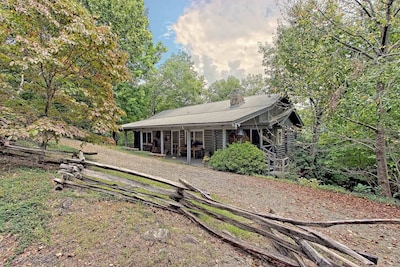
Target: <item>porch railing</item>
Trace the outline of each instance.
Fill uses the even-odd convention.
[[[277,158],[276,150],[274,146],[272,145],[266,145],[261,148],[264,152],[266,155],[266,157],[269,167],[268,169],[270,173],[272,171],[285,172],[287,168],[289,165],[289,157],[281,158]]]

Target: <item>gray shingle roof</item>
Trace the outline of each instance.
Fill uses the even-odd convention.
[[[137,129],[171,127],[192,126],[228,125],[232,126],[236,123],[240,123],[256,116],[272,107],[277,101],[281,99],[280,95],[275,94],[273,95],[257,95],[245,97],[243,103],[235,107],[230,107],[230,100],[221,101],[185,107],[163,111],[145,120],[130,123],[122,125],[123,130]]]

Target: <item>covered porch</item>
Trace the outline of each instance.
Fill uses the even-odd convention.
[[[159,154],[168,158],[173,158],[184,159],[188,164],[192,164],[197,160],[201,160],[206,156],[211,156],[216,150],[226,148],[230,143],[237,142],[250,142],[265,151],[267,147],[269,152],[274,145],[272,143],[273,138],[272,133],[268,133],[254,127],[243,128],[239,127],[223,128],[218,129],[206,128],[194,128],[189,130],[175,129],[140,129],[124,130],[125,138],[125,147],[131,147],[141,151],[147,151],[151,153]],[[132,130],[134,137],[134,143],[128,143],[128,132]],[[265,155],[269,157],[274,154],[274,161],[277,155],[270,152]],[[268,136],[263,136],[264,133]],[[273,162],[269,160],[268,162]]]
[[[302,126],[302,122],[287,99],[277,95],[255,95],[244,98],[240,93],[234,93],[229,101],[227,100],[184,107],[163,111],[147,119],[122,125],[126,137],[129,130],[133,132],[133,146],[139,150],[152,152],[168,156],[186,158],[186,162],[190,165],[193,159],[200,159],[206,156],[210,156],[219,149],[225,149],[230,143],[249,141],[265,152],[270,169],[277,167],[284,169],[288,163],[288,155],[296,139],[295,129]],[[125,147],[131,144],[125,143]]]

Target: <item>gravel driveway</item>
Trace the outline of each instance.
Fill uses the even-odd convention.
[[[85,143],[83,147],[83,151],[97,152],[97,155],[91,156],[91,160],[102,163],[122,167],[176,181],[182,178],[188,181],[197,187],[218,197],[220,201],[250,210],[265,213],[272,211],[278,215],[300,220],[323,220],[381,218],[400,218],[400,207],[374,202],[361,198],[334,192],[321,190],[283,182],[275,179],[267,179],[256,177],[240,175],[216,171],[203,167],[174,162],[156,157],[146,157],[130,153],[124,153],[107,147]],[[324,233],[354,249],[378,256],[379,260],[378,266],[400,266],[400,225],[347,225],[318,230]],[[63,139],[61,143],[78,149],[82,142],[67,139]]]

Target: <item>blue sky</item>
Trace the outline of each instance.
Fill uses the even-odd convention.
[[[145,6],[148,11],[148,15],[150,22],[150,29],[152,32],[154,41],[156,42],[160,41],[168,48],[168,52],[164,55],[163,60],[171,56],[172,53],[177,53],[181,47],[180,45],[175,43],[175,32],[168,28],[171,27],[184,12],[185,7],[190,5],[191,0],[145,0]]]
[[[170,50],[164,55],[163,60],[170,57],[172,53],[176,53],[181,49],[190,54],[197,72],[204,77],[209,84],[220,79],[226,79],[231,75],[240,79],[249,74],[256,74],[263,73],[262,56],[258,51],[259,43],[272,43],[280,14],[277,0],[144,0],[150,22],[150,28],[155,42],[160,41]]]

